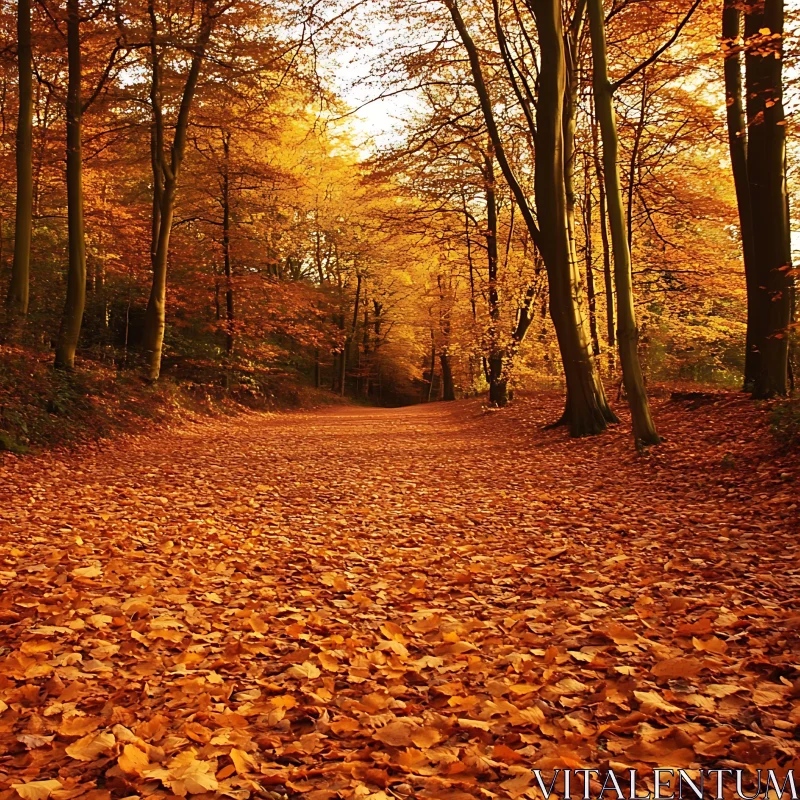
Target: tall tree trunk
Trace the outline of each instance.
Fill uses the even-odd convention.
[[[746,365],[746,375],[752,377],[751,389],[755,391],[762,372],[762,363],[766,347],[766,339],[769,311],[764,248],[768,233],[769,224],[766,218],[766,179],[767,174],[766,155],[766,128],[764,124],[766,91],[765,68],[765,58],[758,52],[763,36],[759,30],[764,27],[763,0],[748,0],[745,4],[745,105],[747,126],[746,147],[747,173],[749,189],[755,264],[753,286],[748,292],[748,326],[747,337],[750,341],[749,361]]]
[[[161,100],[161,68],[157,50],[158,30],[156,14],[151,0],[148,7],[152,30],[151,47],[151,94],[155,143],[155,163],[163,177],[163,185],[160,190],[160,199],[157,205],[158,223],[154,219],[153,232],[158,231],[156,248],[153,257],[153,277],[144,322],[143,340],[146,359],[146,379],[155,382],[160,374],[165,327],[166,287],[170,238],[173,221],[178,178],[186,147],[189,119],[199,77],[214,23],[212,12],[214,0],[205,0],[201,23],[192,51],[192,58],[182,95],[169,156],[164,151],[164,123]],[[155,192],[160,181],[156,180]]]
[[[794,286],[791,274],[791,233],[786,175],[786,124],[783,102],[783,84],[782,80],[784,13],[783,0],[764,0],[762,23],[763,39],[756,58],[760,59],[759,72],[763,94],[763,112],[760,124],[757,120],[750,130],[751,141],[755,130],[761,129],[758,135],[763,151],[761,161],[764,171],[761,193],[763,204],[757,211],[754,201],[753,210],[760,218],[763,241],[755,241],[761,263],[759,283],[765,287],[765,328],[764,346],[753,392],[755,397],[764,398],[787,394],[789,390],[789,326],[791,321]],[[752,172],[752,163],[748,162],[748,175]]]
[[[616,338],[615,302],[611,264],[610,246],[607,219],[607,209],[605,183],[601,161],[596,118],[592,118],[593,154],[595,173],[598,182],[600,227],[603,257],[603,266],[604,288],[606,304],[606,332],[608,343],[607,349],[609,374],[613,375],[615,368]]]
[[[440,358],[442,381],[442,401],[455,401],[455,389],[452,368],[449,353],[443,351],[440,354]]]
[[[596,292],[594,279],[593,250],[593,238],[592,234],[593,220],[593,200],[592,193],[591,172],[588,161],[585,165],[585,252],[586,276],[590,331],[592,344],[592,352],[594,356],[599,356],[601,352],[598,333]]]
[[[641,75],[642,83],[640,101],[640,112],[634,134],[634,138],[629,165],[626,212],[628,250],[632,253],[632,233],[634,196],[636,187],[637,167],[639,163],[639,154],[646,121],[647,101],[647,90],[646,69],[643,69]]]
[[[81,126],[82,118],[80,23],[79,0],[67,0],[67,13],[68,83],[66,110],[66,171],[68,214],[68,266],[66,300],[56,347],[55,367],[63,369],[73,370],[76,351],[80,333],[86,297],[86,271],[82,179]]]
[[[33,145],[32,141],[33,103],[33,71],[31,37],[31,0],[18,0],[17,16],[19,109],[16,136],[16,207],[14,257],[10,284],[6,300],[7,307],[13,317],[26,315],[28,310],[33,203]]]
[[[341,396],[345,396],[346,380],[346,368],[355,335],[357,328],[360,304],[363,276],[358,270],[356,273],[357,277],[356,292],[354,302],[354,307],[353,318],[350,332],[346,336],[340,364],[340,390]]]
[[[431,402],[433,398],[433,390],[435,374],[436,358],[436,353],[435,334],[432,326],[430,330],[431,340],[431,350],[430,373],[430,379],[427,397],[427,402]]]
[[[455,401],[455,391],[450,353],[451,326],[449,309],[445,308],[445,293],[441,273],[436,278],[439,291],[440,307],[439,305],[440,327],[443,343],[440,354],[442,393],[442,401]]]
[[[364,397],[369,397],[370,392],[371,374],[370,349],[370,331],[369,306],[365,297],[364,308],[362,340],[362,350],[364,366],[362,372],[363,381],[362,386]]]
[[[223,147],[224,157],[222,195],[223,214],[222,235],[223,261],[226,284],[225,296],[226,300],[226,352],[229,356],[233,353],[234,345],[234,321],[235,317],[233,280],[230,247],[230,180],[229,171],[230,135],[226,132],[223,136]]]
[[[498,282],[497,207],[493,152],[491,146],[485,156],[484,170],[485,192],[487,215],[487,227],[486,234],[488,266],[489,336],[489,398],[491,406],[504,407],[508,403],[507,377],[503,371],[506,353],[500,341],[500,330],[501,314]]]
[[[614,259],[614,271],[619,319],[619,347],[625,387],[632,417],[633,433],[637,446],[657,444],[660,440],[650,413],[638,351],[638,331],[635,314],[630,253],[626,232],[618,163],[618,143],[612,89],[608,79],[603,0],[589,0],[589,13],[593,60],[594,100],[603,141],[603,159]]]
[[[566,408],[562,420],[568,424],[572,437],[601,433],[616,418],[608,405],[604,390],[596,371],[590,351],[587,321],[583,313],[579,276],[572,258],[573,246],[569,241],[564,176],[563,109],[565,85],[565,63],[560,0],[543,0],[534,7],[541,49],[540,88],[537,109],[537,154],[534,177],[537,210],[539,215],[541,249],[549,279],[549,306],[559,345],[567,386]]]
[[[755,246],[747,157],[747,131],[742,94],[742,73],[740,36],[741,32],[741,12],[736,0],[724,0],[722,19],[722,31],[724,55],[724,71],[728,140],[739,217],[747,296],[747,325],[745,349],[744,390],[753,391],[759,370],[760,358],[757,311],[759,300],[757,256]]]

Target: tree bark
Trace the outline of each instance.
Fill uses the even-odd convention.
[[[746,379],[753,378],[749,388],[754,391],[762,373],[762,362],[766,347],[766,338],[769,310],[763,250],[769,225],[766,216],[766,128],[764,124],[766,90],[764,69],[766,60],[756,51],[754,44],[761,39],[760,29],[764,27],[763,0],[746,0],[745,5],[745,102],[747,134],[746,141],[747,174],[749,190],[755,261],[753,285],[748,291],[748,324],[747,337],[750,341],[749,360],[746,364]]]
[[[599,356],[601,352],[599,340],[597,321],[597,308],[596,291],[594,279],[593,230],[593,200],[592,193],[591,172],[587,161],[585,172],[585,254],[586,276],[590,331],[592,344],[592,352],[594,356]]]
[[[501,314],[498,281],[497,208],[493,153],[491,147],[485,155],[484,174],[487,217],[486,241],[487,245],[488,269],[489,337],[489,399],[492,406],[500,408],[506,406],[508,401],[507,378],[503,371],[506,353],[500,341],[500,332]]]
[[[86,297],[86,270],[82,178],[81,128],[82,122],[80,16],[78,0],[67,0],[67,17],[68,81],[66,111],[66,172],[68,215],[68,264],[66,300],[56,347],[55,368],[70,370],[74,368],[75,354],[79,339]]]
[[[589,0],[589,13],[593,60],[593,81],[594,99],[603,142],[603,159],[614,260],[614,271],[619,319],[619,347],[624,383],[631,412],[634,438],[638,447],[660,443],[660,439],[651,416],[638,351],[638,335],[633,294],[631,261],[624,215],[618,161],[618,142],[612,88],[608,79],[603,0]]]
[[[23,317],[28,313],[33,204],[33,144],[32,140],[33,106],[33,69],[31,39],[31,0],[18,0],[17,16],[19,109],[16,136],[16,206],[14,256],[10,283],[6,303],[12,317]]]
[[[587,321],[583,313],[579,276],[572,256],[573,247],[569,240],[564,172],[563,109],[565,86],[565,63],[560,0],[543,0],[534,7],[541,51],[540,86],[536,116],[537,122],[536,155],[534,180],[541,241],[540,248],[549,278],[549,306],[559,345],[567,386],[566,408],[562,421],[568,424],[572,437],[601,433],[616,418],[608,405],[603,387],[596,372],[590,350]]]
[[[742,94],[742,73],[740,37],[741,33],[741,12],[736,0],[725,0],[722,15],[722,34],[725,59],[724,70],[728,140],[739,217],[747,296],[747,324],[745,348],[744,389],[752,392],[759,370],[761,337],[758,333],[757,307],[759,302],[759,278],[753,226],[753,218],[748,173],[747,150],[747,131]]]
[[[157,231],[157,243],[153,258],[153,276],[144,323],[143,340],[146,359],[146,380],[153,382],[160,376],[165,327],[166,287],[170,236],[173,222],[178,179],[186,147],[189,118],[200,74],[215,19],[211,12],[214,0],[206,0],[198,34],[192,50],[192,59],[182,95],[169,160],[164,151],[164,122],[160,97],[162,82],[157,46],[158,33],[156,16],[152,1],[148,7],[152,27],[151,50],[151,92],[153,119],[155,134],[155,163],[163,180],[157,205],[158,225],[154,220],[153,231]],[[155,192],[159,191],[158,184],[161,180],[156,180]]]
[[[439,354],[442,374],[442,401],[455,401],[455,391],[452,368],[449,355],[446,351]]]
[[[791,322],[794,286],[791,274],[791,231],[786,174],[786,124],[783,101],[783,53],[784,7],[783,0],[764,0],[763,29],[769,30],[771,34],[760,55],[764,94],[763,122],[754,126],[763,128],[764,165],[763,206],[763,231],[765,238],[757,247],[763,260],[762,279],[766,287],[766,321],[764,350],[754,389],[754,397],[763,398],[789,394],[789,326]]]
[[[230,134],[226,132],[223,136],[223,146],[224,158],[222,182],[222,204],[223,208],[222,241],[224,274],[226,282],[225,296],[226,300],[226,353],[229,357],[233,353],[234,345],[234,321],[235,317],[232,267],[230,249],[230,184],[229,167],[230,145]]]
[[[601,161],[596,120],[592,118],[593,154],[596,178],[598,183],[600,228],[603,254],[603,271],[606,306],[606,331],[608,343],[607,349],[609,374],[613,375],[615,368],[616,338],[615,303],[610,253],[610,246],[607,219],[607,209],[605,183]]]

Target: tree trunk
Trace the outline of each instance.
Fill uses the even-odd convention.
[[[766,284],[767,304],[765,347],[754,391],[755,397],[764,398],[788,394],[789,388],[788,356],[789,352],[789,327],[791,323],[794,285],[791,273],[791,229],[786,174],[786,123],[784,111],[782,70],[783,62],[784,0],[764,0],[763,28],[771,32],[768,45],[762,54],[765,97],[763,121],[765,154],[764,165],[766,170],[764,190],[765,240],[760,250],[764,261],[762,274]]]
[[[192,52],[192,59],[181,98],[169,160],[164,151],[164,122],[161,103],[161,68],[156,45],[158,37],[157,20],[152,2],[148,6],[152,29],[151,48],[151,96],[155,137],[154,169],[163,177],[163,185],[160,190],[160,200],[157,204],[158,222],[155,221],[156,203],[154,198],[154,214],[153,233],[158,232],[156,249],[153,258],[153,278],[144,323],[143,339],[146,359],[145,378],[153,383],[160,375],[166,317],[166,283],[170,238],[173,221],[178,178],[186,147],[189,119],[198,81],[214,22],[211,12],[215,0],[206,0],[203,9],[203,16]],[[154,192],[158,192],[159,177],[155,182]]]
[[[535,8],[541,50],[540,89],[537,108],[537,154],[534,177],[537,210],[539,215],[541,250],[549,280],[549,306],[559,345],[567,386],[566,410],[561,421],[568,423],[572,437],[601,433],[616,418],[608,405],[604,390],[595,369],[589,346],[588,328],[582,308],[579,274],[571,257],[573,247],[569,240],[564,175],[563,109],[565,85],[565,63],[560,0],[542,0]]]
[[[599,204],[598,211],[600,218],[600,226],[603,255],[603,266],[604,286],[606,305],[606,329],[608,344],[607,350],[609,374],[613,375],[615,368],[616,339],[615,302],[611,265],[610,248],[607,220],[607,209],[605,183],[601,162],[596,119],[592,119],[593,155],[599,194]]]
[[[766,218],[766,177],[767,173],[766,156],[766,127],[764,123],[766,90],[765,69],[765,58],[757,52],[762,36],[760,29],[764,27],[763,3],[758,0],[748,0],[745,4],[745,85],[747,132],[746,145],[747,175],[748,179],[755,260],[754,278],[752,288],[748,293],[748,327],[747,336],[750,341],[749,361],[746,365],[746,374],[752,377],[752,390],[756,391],[756,386],[762,374],[762,362],[766,348],[766,339],[769,311],[764,248],[768,233],[769,224]]]
[[[361,273],[357,271],[357,281],[352,324],[350,332],[346,337],[340,365],[341,370],[340,377],[341,382],[340,387],[341,396],[345,396],[346,376],[346,368],[355,335],[357,328],[363,277]]]
[[[619,317],[619,346],[624,382],[632,417],[633,433],[637,446],[657,444],[660,440],[650,413],[638,351],[638,331],[635,314],[630,253],[626,232],[618,163],[618,143],[612,89],[608,79],[603,0],[589,0],[589,13],[593,60],[594,99],[603,142],[603,159],[614,259],[614,271]]]
[[[455,401],[455,391],[453,378],[452,367],[449,354],[443,351],[440,355],[440,360],[442,375],[442,401]]]
[[[629,166],[627,194],[626,229],[627,234],[628,250],[632,254],[632,231],[634,196],[636,185],[636,176],[642,137],[645,129],[647,105],[647,90],[646,69],[643,69],[641,75],[642,83],[640,101],[640,113],[634,133],[634,139]]]
[[[226,301],[226,353],[229,357],[233,353],[234,345],[234,295],[232,273],[232,267],[230,251],[230,196],[229,163],[230,135],[226,133],[223,137],[224,165],[223,170],[222,202],[223,208],[222,241],[224,271],[226,283],[225,297]]]
[[[169,247],[174,211],[175,186],[173,181],[167,179],[164,184],[160,209],[160,220],[159,233],[153,265],[153,275],[150,293],[144,319],[143,341],[147,362],[146,378],[150,381],[156,381],[160,375],[165,323],[166,284]]]
[[[501,310],[498,283],[498,251],[497,238],[498,230],[496,194],[493,153],[491,147],[485,157],[484,171],[487,224],[486,236],[488,263],[489,340],[488,376],[489,386],[489,399],[492,406],[502,408],[508,403],[507,378],[503,371],[505,356],[505,349],[500,340]]]
[[[592,194],[591,171],[587,162],[585,166],[585,255],[587,291],[590,330],[592,345],[592,352],[594,356],[599,356],[601,352],[598,333],[597,320],[597,309],[596,292],[594,278],[592,225],[593,221],[593,199]]]
[[[25,316],[28,310],[33,203],[33,153],[32,132],[33,110],[33,71],[31,40],[31,0],[19,0],[17,11],[19,108],[16,136],[16,207],[14,256],[11,279],[6,302],[12,317]]]
[[[427,402],[431,402],[433,397],[433,390],[435,374],[436,358],[436,354],[435,335],[432,327],[430,331],[431,337],[431,350],[430,373],[430,381],[428,389]]]
[[[724,55],[724,74],[726,97],[728,140],[739,217],[747,295],[747,322],[744,379],[744,390],[753,391],[759,370],[761,336],[757,333],[758,327],[759,279],[753,227],[753,218],[748,175],[747,150],[747,132],[742,95],[741,52],[739,41],[741,30],[741,12],[735,0],[724,0],[722,19],[722,31]]]
[[[81,128],[82,117],[80,27],[79,0],[68,0],[67,9],[68,84],[66,110],[66,171],[68,214],[68,266],[66,300],[56,347],[55,362],[56,368],[72,370],[74,366],[75,354],[78,344],[86,298],[86,266],[83,205],[82,177]]]

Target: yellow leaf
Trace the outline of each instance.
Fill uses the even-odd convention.
[[[267,625],[261,617],[254,615],[249,618],[248,621],[252,629],[257,633],[261,634],[265,633],[268,627]]]
[[[543,711],[537,706],[534,705],[527,708],[521,709],[515,709],[510,716],[510,722],[514,725],[528,725],[526,724],[538,725],[542,724],[546,718]]]
[[[332,672],[338,671],[339,667],[339,661],[333,656],[328,653],[322,652],[318,656],[320,663],[325,670]]]
[[[709,652],[721,655],[727,651],[728,647],[727,643],[723,640],[713,635],[705,640],[701,640],[695,637],[692,639],[695,649],[706,652]]]
[[[53,779],[31,782],[24,784],[11,784],[12,788],[16,790],[17,794],[25,800],[47,800],[53,792],[63,788],[60,781]]]
[[[414,745],[424,750],[433,747],[441,741],[442,737],[440,733],[437,729],[430,726],[423,726],[412,731],[411,735],[411,739]]]
[[[386,638],[404,644],[406,640],[401,629],[397,624],[387,620],[380,628],[381,631]]]
[[[291,676],[300,679],[313,679],[317,678],[321,675],[321,671],[311,662],[307,661],[301,664],[296,664],[289,668],[288,673]]]
[[[78,740],[64,750],[72,758],[81,761],[91,761],[96,759],[101,753],[112,748],[116,741],[114,734],[107,732],[103,732],[98,734],[90,734]]]
[[[58,728],[58,734],[67,737],[79,737],[84,736],[96,730],[100,725],[100,719],[92,716],[73,716],[62,720]]]
[[[641,709],[646,713],[653,713],[659,711],[668,713],[681,712],[680,708],[668,702],[656,691],[634,691],[634,695],[641,705]]]
[[[99,565],[95,565],[87,567],[72,569],[72,573],[75,577],[92,578],[98,577],[103,573]]]
[[[230,752],[231,759],[238,774],[245,774],[249,772],[255,771],[256,765],[254,759],[244,750],[233,748]]]
[[[147,755],[141,750],[133,744],[126,744],[118,760],[118,765],[122,771],[128,774],[141,776],[151,766]]]

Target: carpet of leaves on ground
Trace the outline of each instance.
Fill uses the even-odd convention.
[[[665,444],[642,457],[634,453],[625,424],[596,439],[569,440],[564,431],[541,429],[560,410],[557,398],[524,399],[500,413],[484,413],[478,400],[393,410],[343,408],[273,417],[253,414],[113,441],[77,452],[6,459],[0,467],[0,798],[167,797],[413,798],[536,797],[530,767],[684,767],[788,766],[797,759],[800,722],[798,467],[793,454],[775,449],[765,412],[740,396],[722,393],[710,402],[655,402]]]

